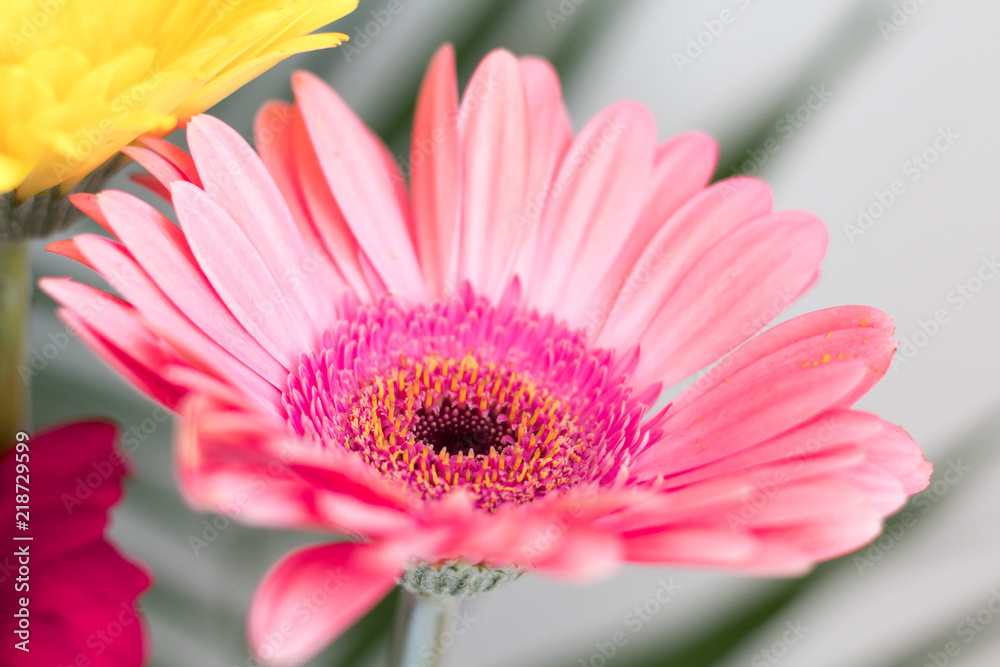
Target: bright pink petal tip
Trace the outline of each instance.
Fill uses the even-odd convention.
[[[255,654],[267,663],[276,665],[301,664],[314,655],[373,606],[392,589],[400,572],[372,570],[365,566],[376,546],[350,543],[339,543],[315,547],[307,547],[291,553],[270,569],[259,586],[251,604],[247,629],[250,645]]]

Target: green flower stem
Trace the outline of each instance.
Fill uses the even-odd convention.
[[[29,332],[31,295],[30,260],[30,246],[29,242],[9,243],[0,243],[0,453],[14,445],[15,433],[27,427],[29,416],[29,388],[26,380],[21,377],[20,368],[26,361],[26,351],[30,338]]]
[[[404,587],[397,612],[397,620],[389,659],[388,667],[439,667],[443,664],[442,657],[446,647],[442,643],[441,638],[458,606],[461,598],[449,595],[441,596],[434,596],[411,592]]]

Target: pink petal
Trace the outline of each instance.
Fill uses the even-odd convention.
[[[525,205],[528,181],[528,136],[527,107],[517,59],[510,52],[499,50],[489,54],[476,69],[463,96],[459,117],[463,188],[460,268],[459,280],[468,280],[478,292],[497,299],[505,286],[504,279],[511,265],[516,236],[514,221]]]
[[[160,371],[161,364],[148,365],[134,355],[131,349],[120,348],[112,341],[127,340],[127,337],[111,336],[110,338],[101,335],[84,321],[75,311],[68,309],[61,309],[57,312],[69,329],[74,331],[95,353],[126,380],[151,399],[171,410],[175,409],[187,392],[185,388],[177,386],[164,379]]]
[[[571,122],[564,104],[558,74],[548,62],[538,58],[528,57],[520,60],[520,71],[525,90],[528,118],[530,163],[526,205],[521,215],[516,217],[517,235],[513,273],[520,276],[525,284],[530,284],[532,272],[534,268],[541,217],[550,193],[550,185],[557,168],[573,139]]]
[[[220,299],[201,271],[181,230],[149,205],[130,195],[115,191],[106,191],[97,196],[98,205],[110,228],[169,299],[199,328],[213,340],[276,387],[283,388],[287,377],[287,370],[259,345],[236,320]]]
[[[863,545],[874,536],[872,527],[904,504],[907,496],[897,476],[866,461],[863,453],[842,445],[799,460],[784,461],[740,471],[726,477],[705,475],[709,480],[662,493],[659,516],[628,511],[630,528],[624,535],[628,559],[643,562],[721,565],[742,570],[773,573],[793,573],[813,562],[841,554]],[[697,513],[677,511],[676,496],[689,495],[700,488],[706,501]],[[674,540],[691,532],[710,536],[709,543],[685,543],[686,550],[676,551]],[[727,540],[734,546],[742,542],[749,548],[718,558]],[[738,495],[720,493],[727,480]],[[819,544],[805,547],[800,539],[805,536]],[[708,467],[720,469],[725,465],[717,464]]]
[[[803,364],[817,366],[842,356],[857,358],[865,363],[870,371],[850,394],[843,398],[842,407],[850,406],[875,385],[888,370],[896,345],[892,338],[893,326],[891,318],[876,309],[865,306],[840,306],[808,313],[778,325],[745,343],[710,369],[674,401],[672,407],[674,411],[680,410],[703,394],[724,382],[740,371],[763,358],[791,347],[801,351]]]
[[[378,547],[362,543],[337,543],[314,547],[308,547],[292,552],[272,567],[258,587],[251,605],[247,631],[251,647],[258,656],[269,664],[298,665],[305,662],[351,625],[391,590],[402,568],[397,571],[379,571],[361,566],[366,561],[374,561]]]
[[[693,267],[713,246],[737,228],[770,212],[772,199],[769,188],[759,180],[740,177],[717,183],[688,202],[664,224],[635,264],[612,304],[600,304],[596,324],[600,330],[596,345],[624,351],[633,346],[637,332],[645,332],[665,300]]]
[[[349,534],[369,536],[376,538],[388,538],[414,526],[413,519],[406,513],[382,506],[370,504],[351,495],[339,494],[319,494],[317,499],[319,511],[330,525]]]
[[[857,411],[851,411],[847,413],[854,418],[862,418],[876,421],[882,428],[878,435],[872,437],[873,445],[866,450],[866,458],[874,465],[890,473],[900,481],[906,494],[910,495],[920,492],[928,486],[933,467],[924,457],[919,447],[905,430],[898,426],[888,423],[874,415]]]
[[[469,491],[459,488],[445,496],[441,502],[427,506],[423,519],[426,526],[444,527],[444,542],[436,547],[436,553],[442,557],[459,559],[468,562],[482,562],[503,566],[526,560],[529,555],[521,548],[529,539],[526,535],[536,536],[547,526],[540,520],[533,522],[534,517],[510,507],[501,509],[490,516],[475,509],[475,500]]]
[[[615,261],[605,281],[598,287],[589,300],[588,312],[605,313],[595,323],[587,322],[599,331],[618,293],[622,290],[626,280],[642,254],[650,245],[657,233],[682,206],[704,189],[714,171],[718,156],[718,146],[712,137],[698,133],[677,136],[657,148],[646,201],[635,227]]]
[[[281,193],[256,153],[231,127],[210,116],[200,115],[190,121],[187,136],[192,154],[204,184],[204,190],[234,219],[279,285],[289,310],[303,328],[311,321],[311,343],[318,342],[324,329],[336,318],[334,302],[323,289],[315,289],[308,274],[315,269],[317,250],[306,247]]]
[[[98,236],[83,234],[75,238],[81,251],[118,292],[124,296],[150,324],[157,334],[198,365],[212,370],[221,378],[225,378],[240,387],[264,409],[274,415],[280,402],[280,391],[211,340],[168,300],[143,270],[119,244]]]
[[[888,473],[871,470],[867,471],[859,467],[850,474],[839,475],[835,472],[825,475],[808,477],[802,480],[793,480],[778,487],[771,497],[752,513],[748,523],[754,530],[813,522],[820,525],[830,517],[851,514],[861,514],[881,519],[901,508],[908,498],[898,481]]]
[[[432,60],[424,79],[416,107],[410,157],[413,213],[420,264],[432,296],[439,295],[450,285],[454,286],[457,278],[459,232],[460,180],[458,132],[458,96],[455,72],[454,50],[449,44],[440,48]]]
[[[800,576],[807,573],[818,559],[813,559],[807,550],[801,548],[791,539],[776,537],[784,531],[779,530],[760,533],[736,531],[726,524],[710,523],[674,526],[655,531],[624,536],[625,553],[624,557],[627,562],[676,566],[689,566],[768,576]],[[864,531],[866,535],[871,522],[863,519]],[[774,540],[768,535],[772,532],[775,536]],[[851,516],[853,522],[858,518]]]
[[[254,414],[239,410],[229,410],[205,396],[193,396],[183,402],[179,409],[181,420],[176,436],[175,461],[181,489],[187,502],[196,509],[232,515],[236,507],[240,521],[253,525],[271,527],[326,528],[326,523],[316,510],[314,492],[281,461],[273,427]]]
[[[647,496],[634,502],[620,511],[597,520],[594,524],[605,530],[621,533],[627,536],[639,533],[658,532],[686,526],[719,523],[728,512],[737,512],[740,507],[756,490],[751,479],[735,475],[715,477],[679,488],[670,488],[659,493],[650,491]]]
[[[675,562],[673,550],[659,547],[670,535],[688,528],[718,530],[754,538],[755,550],[729,566],[760,573],[794,573],[812,563],[846,553],[863,545],[878,533],[882,518],[900,509],[909,495],[926,487],[932,469],[906,433],[872,415],[841,409],[869,379],[873,367],[885,370],[893,347],[886,317],[874,310],[849,307],[811,314],[772,329],[746,345],[756,356],[737,357],[732,376],[703,388],[695,385],[676,401],[664,423],[664,439],[641,454],[636,469],[646,476],[657,467],[667,475],[656,484],[660,495],[600,522],[605,529],[624,530],[629,558]],[[808,360],[801,354],[815,354],[817,347],[843,349],[843,356]],[[827,369],[829,374],[803,386],[799,381],[808,373]],[[850,372],[838,378],[836,366],[863,370],[852,383]],[[778,395],[797,386],[799,397],[780,399]],[[729,395],[734,399],[727,404],[714,402]],[[815,410],[825,400],[831,409]],[[828,335],[814,335],[830,327]],[[735,428],[722,423],[731,418]]]
[[[639,220],[630,240],[630,249],[634,243],[641,248],[652,239],[659,230],[680,207],[704,189],[711,178],[716,166],[719,150],[717,143],[711,136],[695,132],[677,136],[659,145],[656,150],[649,194]]]
[[[294,122],[295,145],[294,154],[298,170],[298,177],[306,209],[317,235],[343,277],[343,281],[348,285],[360,302],[371,301],[376,290],[369,283],[361,264],[364,254],[330,188],[305,126],[299,115]]]
[[[293,105],[282,102],[269,102],[262,106],[255,119],[255,147],[262,161],[273,179],[290,211],[315,267],[315,271],[309,271],[307,277],[311,283],[326,286],[327,297],[332,303],[340,301],[339,297],[346,288],[342,277],[335,267],[334,262],[313,222],[305,200],[297,153],[300,133],[304,140],[305,134],[297,108]],[[315,164],[315,156],[309,147],[308,153]]]
[[[447,543],[440,547],[437,553],[474,562],[485,562],[503,566],[514,563],[526,568],[542,571],[553,576],[570,579],[591,579],[607,575],[616,569],[621,559],[621,544],[614,526],[606,530],[591,525],[593,518],[612,512],[621,506],[621,500],[606,492],[596,498],[590,493],[581,495],[572,489],[565,497],[540,499],[529,506],[508,505],[491,514],[485,514],[475,509],[470,496],[467,511],[463,505],[451,516],[431,509],[426,519],[430,525],[447,525],[450,533]]]
[[[642,363],[632,381],[640,387],[657,381],[669,386],[718,359],[761,329],[794,301],[814,281],[827,246],[827,232],[822,222],[807,213],[781,211],[740,227],[708,251],[667,298],[640,341]]]
[[[405,508],[409,500],[407,490],[375,473],[356,456],[349,454],[335,457],[332,463],[329,456],[322,456],[313,461],[307,454],[304,453],[291,462],[291,470],[310,486],[319,492],[327,492],[338,495],[351,496],[372,506],[397,510]]]
[[[143,187],[164,200],[169,202],[171,197],[169,190],[158,180],[149,174],[139,173],[129,175],[129,179],[133,182]]]
[[[849,356],[833,363],[804,367],[798,349],[791,348],[762,359],[733,375],[730,381],[714,388],[675,412],[672,407],[663,424],[664,438],[638,455],[633,473],[642,476],[679,472],[711,463],[776,435],[829,409],[841,407],[843,399],[851,394],[869,372],[863,363]]]
[[[298,72],[292,77],[297,103],[329,186],[353,233],[383,280],[393,293],[415,301],[425,301],[426,291],[408,228],[405,213],[399,208],[394,181],[400,177],[386,169],[384,150],[379,141],[344,103],[337,94],[318,78],[305,72]]]
[[[532,304],[566,318],[573,324],[582,324],[588,295],[602,283],[635,226],[644,201],[652,168],[656,136],[655,123],[647,108],[633,102],[622,102],[607,108],[592,119],[576,138],[566,154],[555,179],[541,223],[540,251],[546,258],[530,293],[535,294]]]
[[[306,213],[301,189],[298,182],[299,170],[295,154],[296,148],[295,125],[300,119],[297,109],[293,104],[277,101],[270,101],[262,105],[255,116],[254,129],[254,147],[265,167],[281,193],[298,227],[299,232],[308,244],[310,239],[315,237],[314,231]]]
[[[139,319],[134,309],[124,302],[98,289],[62,278],[44,278],[39,281],[40,288],[66,308],[60,309],[60,316],[67,322],[68,331],[80,336],[96,353],[142,392],[171,409],[176,406],[185,391],[162,378],[162,370],[165,365],[185,362]]]
[[[300,354],[312,348],[316,338],[311,323],[303,318],[300,311],[292,307],[288,293],[292,291],[275,275],[236,221],[203,191],[187,182],[175,182],[172,187],[173,198],[181,227],[202,270],[222,300],[245,329],[285,368],[294,368]]]
[[[358,255],[358,259],[362,274],[373,299],[379,299],[387,295],[389,292],[385,283],[380,276],[368,257],[362,251]]]
[[[811,461],[830,452],[840,452],[842,465],[853,461],[852,466],[874,466],[890,474],[899,480],[908,495],[926,488],[932,467],[925,460],[919,448],[904,430],[871,414],[852,410],[834,410],[822,414],[815,419],[769,441],[746,449],[708,465],[668,478],[665,482],[666,488],[674,488],[717,477],[751,470],[764,472],[765,477],[789,480],[808,472],[816,473]],[[827,462],[822,470],[828,471],[831,463]],[[851,459],[843,458],[846,453]]]
[[[576,528],[563,534],[553,549],[545,553],[543,557],[533,558],[530,562],[532,569],[554,577],[572,580],[594,580],[606,577],[614,573],[619,567],[623,559],[623,547],[620,538],[616,535],[580,528]]]
[[[416,254],[416,231],[410,205],[410,197],[406,180],[403,175],[396,157],[384,142],[377,141],[376,146],[380,154],[385,172],[389,175],[389,182],[397,207],[404,219],[412,250]]]
[[[67,195],[72,204],[88,217],[92,219],[110,233],[113,234],[105,217],[98,204],[97,195],[86,193],[76,193]]]
[[[780,570],[784,567],[779,559],[773,557],[767,558],[770,545],[778,546],[777,553],[784,555],[791,549],[797,550],[813,563],[837,557],[854,551],[875,539],[882,531],[883,525],[881,517],[867,513],[849,513],[828,515],[823,521],[810,522],[803,524],[770,529],[759,533],[759,539],[764,546],[763,555],[750,564],[753,569],[769,571],[773,568]]]
[[[223,404],[229,405],[235,408],[254,409],[254,402],[239,389],[221,378],[190,366],[178,365],[172,365],[165,368],[162,376],[167,380],[179,386],[184,387],[192,394],[204,395]]]
[[[204,510],[229,513],[236,507],[241,521],[259,526],[317,528],[375,536],[381,532],[375,528],[367,529],[355,520],[367,508],[359,508],[351,502],[364,504],[373,515],[385,516],[390,513],[397,518],[396,527],[408,525],[408,509],[400,488],[391,486],[355,455],[322,452],[315,455],[329,467],[320,468],[306,456],[308,449],[289,439],[282,429],[255,414],[222,405],[205,396],[194,396],[181,405],[182,428],[177,432],[176,463],[182,490],[191,506]]]
[[[82,254],[74,241],[70,238],[53,241],[47,244],[44,248],[48,251],[73,260],[93,270],[93,268]]]
[[[193,159],[187,152],[164,139],[152,137],[140,137],[138,141],[168,161],[183,174],[185,179],[200,187],[202,183]]]
[[[122,152],[130,157],[150,173],[162,187],[161,189],[167,193],[169,201],[169,184],[178,180],[186,180],[182,172],[167,160],[151,150],[133,146],[122,148]]]
[[[681,527],[673,529],[630,537],[624,540],[624,560],[635,563],[669,563],[673,565],[718,566],[738,567],[746,562],[757,550],[756,542],[752,536],[733,532],[724,528]]]

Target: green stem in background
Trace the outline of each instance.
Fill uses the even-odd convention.
[[[397,613],[397,620],[389,659],[388,667],[440,667],[443,663],[442,656],[447,647],[442,643],[442,636],[448,626],[450,620],[458,606],[460,598],[452,596],[430,596],[403,589]]]
[[[31,291],[30,266],[30,242],[0,243],[0,453],[13,446],[15,433],[27,427],[29,415],[29,392],[28,382],[20,373],[26,363],[26,351],[29,341]]]

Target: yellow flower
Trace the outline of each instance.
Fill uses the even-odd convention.
[[[358,0],[4,0],[0,9],[0,194],[15,190],[18,201],[58,185],[63,193],[140,135],[163,135],[285,58],[296,53],[339,45],[346,36],[338,33],[308,34],[351,12]]]

